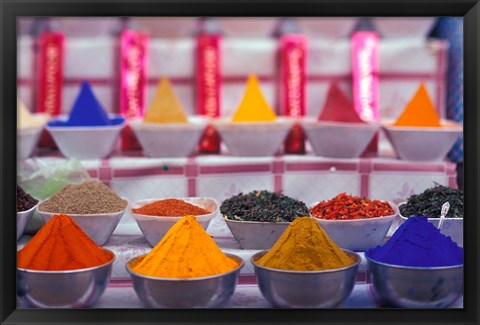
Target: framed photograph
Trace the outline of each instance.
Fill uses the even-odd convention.
[[[480,321],[479,302],[478,184],[479,76],[480,5],[474,0],[364,1],[155,1],[88,1],[0,0],[1,44],[1,204],[3,215],[0,228],[1,256],[0,312],[2,324],[99,323],[323,323],[327,324],[412,323],[476,324]],[[451,201],[430,203],[439,209],[416,213],[406,209],[411,199],[434,189],[447,193]],[[10,217],[17,203],[17,220]],[[462,218],[450,216],[461,208]],[[461,193],[461,204],[452,197]]]

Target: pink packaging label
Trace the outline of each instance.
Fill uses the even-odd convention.
[[[197,36],[196,63],[196,79],[197,112],[198,114],[213,118],[220,116],[221,64],[221,35],[201,34]],[[217,132],[212,125],[209,125],[206,130],[199,144],[199,149],[201,152],[214,153],[220,152],[220,138]]]
[[[46,32],[41,35],[39,39],[38,64],[38,82],[37,105],[37,112],[43,113],[47,113],[51,115],[58,115],[61,111],[61,103],[63,76],[63,65],[65,38],[63,34],[58,32]]]
[[[379,58],[378,54],[379,42],[379,37],[377,33],[373,32],[357,32],[352,35],[351,43],[352,53],[353,94],[354,108],[361,118],[365,121],[378,121],[380,116],[379,111]]]
[[[121,48],[120,59],[120,114],[126,118],[130,119],[143,116],[145,111],[146,99],[147,73],[148,43],[148,35],[130,30],[126,30],[121,33],[120,48]],[[124,130],[122,136],[122,148],[125,150],[138,150],[141,148],[132,130],[127,126]]]
[[[145,108],[146,88],[147,58],[147,54],[148,36],[144,34],[129,30],[121,32],[121,89],[120,112],[124,117],[131,118],[143,116]]]
[[[281,100],[281,110],[283,115],[296,118],[303,117],[306,113],[306,80],[307,58],[307,40],[306,36],[298,34],[287,34],[280,37],[280,46],[281,52],[280,56],[281,64],[281,88],[280,92]],[[305,139],[302,128],[297,124],[295,124],[286,139],[284,146],[285,152],[290,153],[305,153]]]

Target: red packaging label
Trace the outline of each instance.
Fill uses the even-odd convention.
[[[280,56],[281,64],[281,108],[283,115],[295,118],[300,118],[306,114],[306,77],[307,55],[307,38],[303,35],[292,34],[282,36],[280,40],[280,46],[281,52]],[[297,122],[288,135],[284,145],[284,149],[286,153],[305,153],[305,138],[303,130]]]
[[[221,64],[221,35],[214,35],[205,34],[197,36],[196,67],[197,87],[196,91],[197,99],[197,113],[212,118],[220,116],[220,110]],[[213,126],[209,125],[203,135],[199,144],[199,148],[200,152],[209,153],[220,153],[220,136]]]
[[[38,40],[38,44],[37,61],[38,65],[37,76],[37,107],[36,111],[40,113],[47,113],[53,116],[61,114],[62,87],[63,85],[63,68],[64,54],[65,38],[63,34],[58,32],[46,32],[41,34]],[[39,142],[39,146],[55,148],[55,144],[49,133],[44,130]]]

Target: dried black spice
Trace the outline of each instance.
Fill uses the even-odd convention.
[[[309,210],[303,202],[278,193],[263,190],[261,191],[255,191],[245,194],[241,193],[226,200],[221,204],[220,209],[221,213],[229,219],[239,221],[277,222],[291,222],[298,216],[309,216]]]
[[[430,188],[419,194],[410,196],[408,199],[406,204],[400,207],[400,212],[404,217],[417,216],[426,216],[430,218],[440,218],[441,210],[443,204],[448,201],[450,205],[448,213],[445,217],[450,218],[463,218],[464,212],[463,191],[443,186],[436,183],[434,187]]]
[[[30,209],[36,205],[38,201],[31,196],[27,193],[20,187],[17,184],[17,196],[16,194],[17,202],[17,212],[25,211]]]

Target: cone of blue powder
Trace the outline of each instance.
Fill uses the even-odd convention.
[[[80,91],[71,110],[69,118],[65,126],[102,126],[111,124],[106,112],[97,99],[94,94],[89,83],[85,81],[82,83]]]
[[[383,263],[402,266],[417,267],[435,267],[463,265],[463,248],[459,247],[450,237],[444,235],[424,217],[419,217],[415,216],[410,218],[402,224],[388,241],[383,246],[377,246],[366,251],[365,255],[372,260]]]

